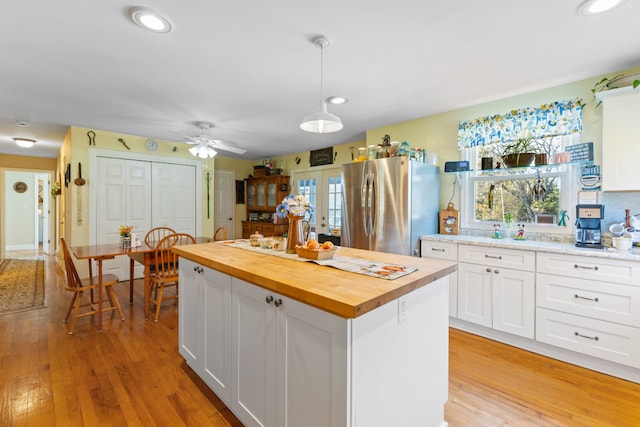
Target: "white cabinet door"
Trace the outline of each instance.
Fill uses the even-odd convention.
[[[494,329],[533,339],[535,334],[535,273],[508,269],[493,268],[492,286],[493,296],[493,303],[492,312]]]
[[[492,272],[491,268],[485,266],[460,262],[458,265],[458,318],[467,321],[488,327],[492,327]]]
[[[196,235],[196,194],[194,188],[196,170],[195,166],[154,162],[152,166],[152,185],[153,195],[151,209],[153,216],[153,227],[167,226],[172,228],[178,232]]]
[[[347,359],[347,320],[288,298],[282,297],[282,304],[275,308],[277,323],[276,393],[277,405],[276,426],[293,427],[299,426],[314,427],[345,426],[347,418],[347,384],[348,380]]]
[[[640,96],[636,90],[626,92],[609,94],[603,99],[602,110],[603,117],[602,154],[602,191],[640,191],[640,183],[635,172],[637,168],[637,155],[632,154],[636,151],[637,143],[640,139],[640,124],[638,120],[640,116]]]
[[[459,263],[458,290],[458,318],[467,321],[506,332],[534,339],[535,327],[535,276],[533,272],[466,263]]]
[[[200,266],[192,261],[185,259],[180,259],[179,264],[179,327],[179,352],[185,359],[188,365],[201,376],[200,367],[202,332],[201,334],[202,314],[202,280],[200,275],[197,270]]]
[[[232,278],[232,362],[233,392],[231,404],[231,410],[245,426],[276,426],[276,368],[276,334],[275,330],[276,324],[273,293],[252,284]]]
[[[232,361],[233,383],[233,396],[230,408],[246,426],[305,427],[345,426],[347,418],[347,383],[348,379],[347,358],[347,320],[279,295],[233,277],[232,293],[233,307],[232,319],[233,343]]]
[[[149,162],[106,157],[97,157],[97,176],[95,188],[96,194],[96,244],[117,243],[119,239],[119,226],[124,225],[134,226],[136,231],[147,231],[151,226],[151,211],[149,207],[151,203],[151,167]],[[116,274],[121,281],[129,278],[129,257],[117,257],[103,263],[103,274]],[[136,266],[135,277],[143,277],[143,271],[141,266]]]
[[[203,280],[202,290],[203,294],[203,321],[201,328],[204,339],[202,343],[202,367],[203,373],[201,377],[220,399],[228,405],[231,403],[231,356],[232,352],[231,337],[231,276],[205,267],[201,273]]]

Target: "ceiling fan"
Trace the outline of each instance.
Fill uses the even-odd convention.
[[[187,139],[186,143],[194,146],[189,149],[192,155],[204,158],[212,158],[217,154],[217,150],[227,151],[238,154],[244,154],[247,150],[240,147],[234,142],[221,140],[212,138],[207,134],[208,130],[213,127],[213,123],[203,122],[196,122],[195,124],[202,132],[194,136],[181,135]]]

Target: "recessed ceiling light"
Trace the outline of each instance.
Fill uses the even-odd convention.
[[[143,28],[150,31],[160,33],[166,33],[172,30],[172,26],[168,19],[151,9],[143,7],[131,7],[128,11],[130,16],[134,23]]]
[[[606,12],[615,8],[621,5],[627,1],[625,0],[587,0],[579,7],[578,12],[579,14],[588,16],[597,15]]]
[[[336,105],[348,103],[349,99],[348,97],[340,96],[331,96],[326,99],[326,102],[332,104]]]
[[[27,138],[13,137],[15,138],[12,138],[19,147],[25,148],[29,148],[33,146],[36,142],[36,140]]]

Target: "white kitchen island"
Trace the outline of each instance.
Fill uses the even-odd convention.
[[[448,393],[448,275],[457,269],[454,262],[386,254],[340,247],[336,254],[395,264],[417,267],[417,271],[392,281],[244,250],[217,243],[207,243],[173,248],[180,256],[179,351],[189,365],[246,426],[367,426],[421,426],[434,427],[445,426],[444,409]]]

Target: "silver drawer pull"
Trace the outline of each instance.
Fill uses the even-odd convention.
[[[485,258],[496,259],[501,260],[502,258],[502,256],[494,256],[485,254]]]
[[[575,333],[574,331],[574,335],[577,336],[588,339],[596,341],[600,340],[598,336],[592,337],[581,334],[580,333],[576,331]]]
[[[580,299],[597,302],[600,300],[596,297],[594,298],[584,297],[577,294],[575,294],[574,297],[576,299]]]
[[[592,267],[586,266],[581,266],[577,264],[574,264],[574,268],[577,269],[586,269],[591,270],[598,271],[598,267],[596,266]]]
[[[445,252],[445,249],[433,248],[431,248],[432,251],[443,252]]]

